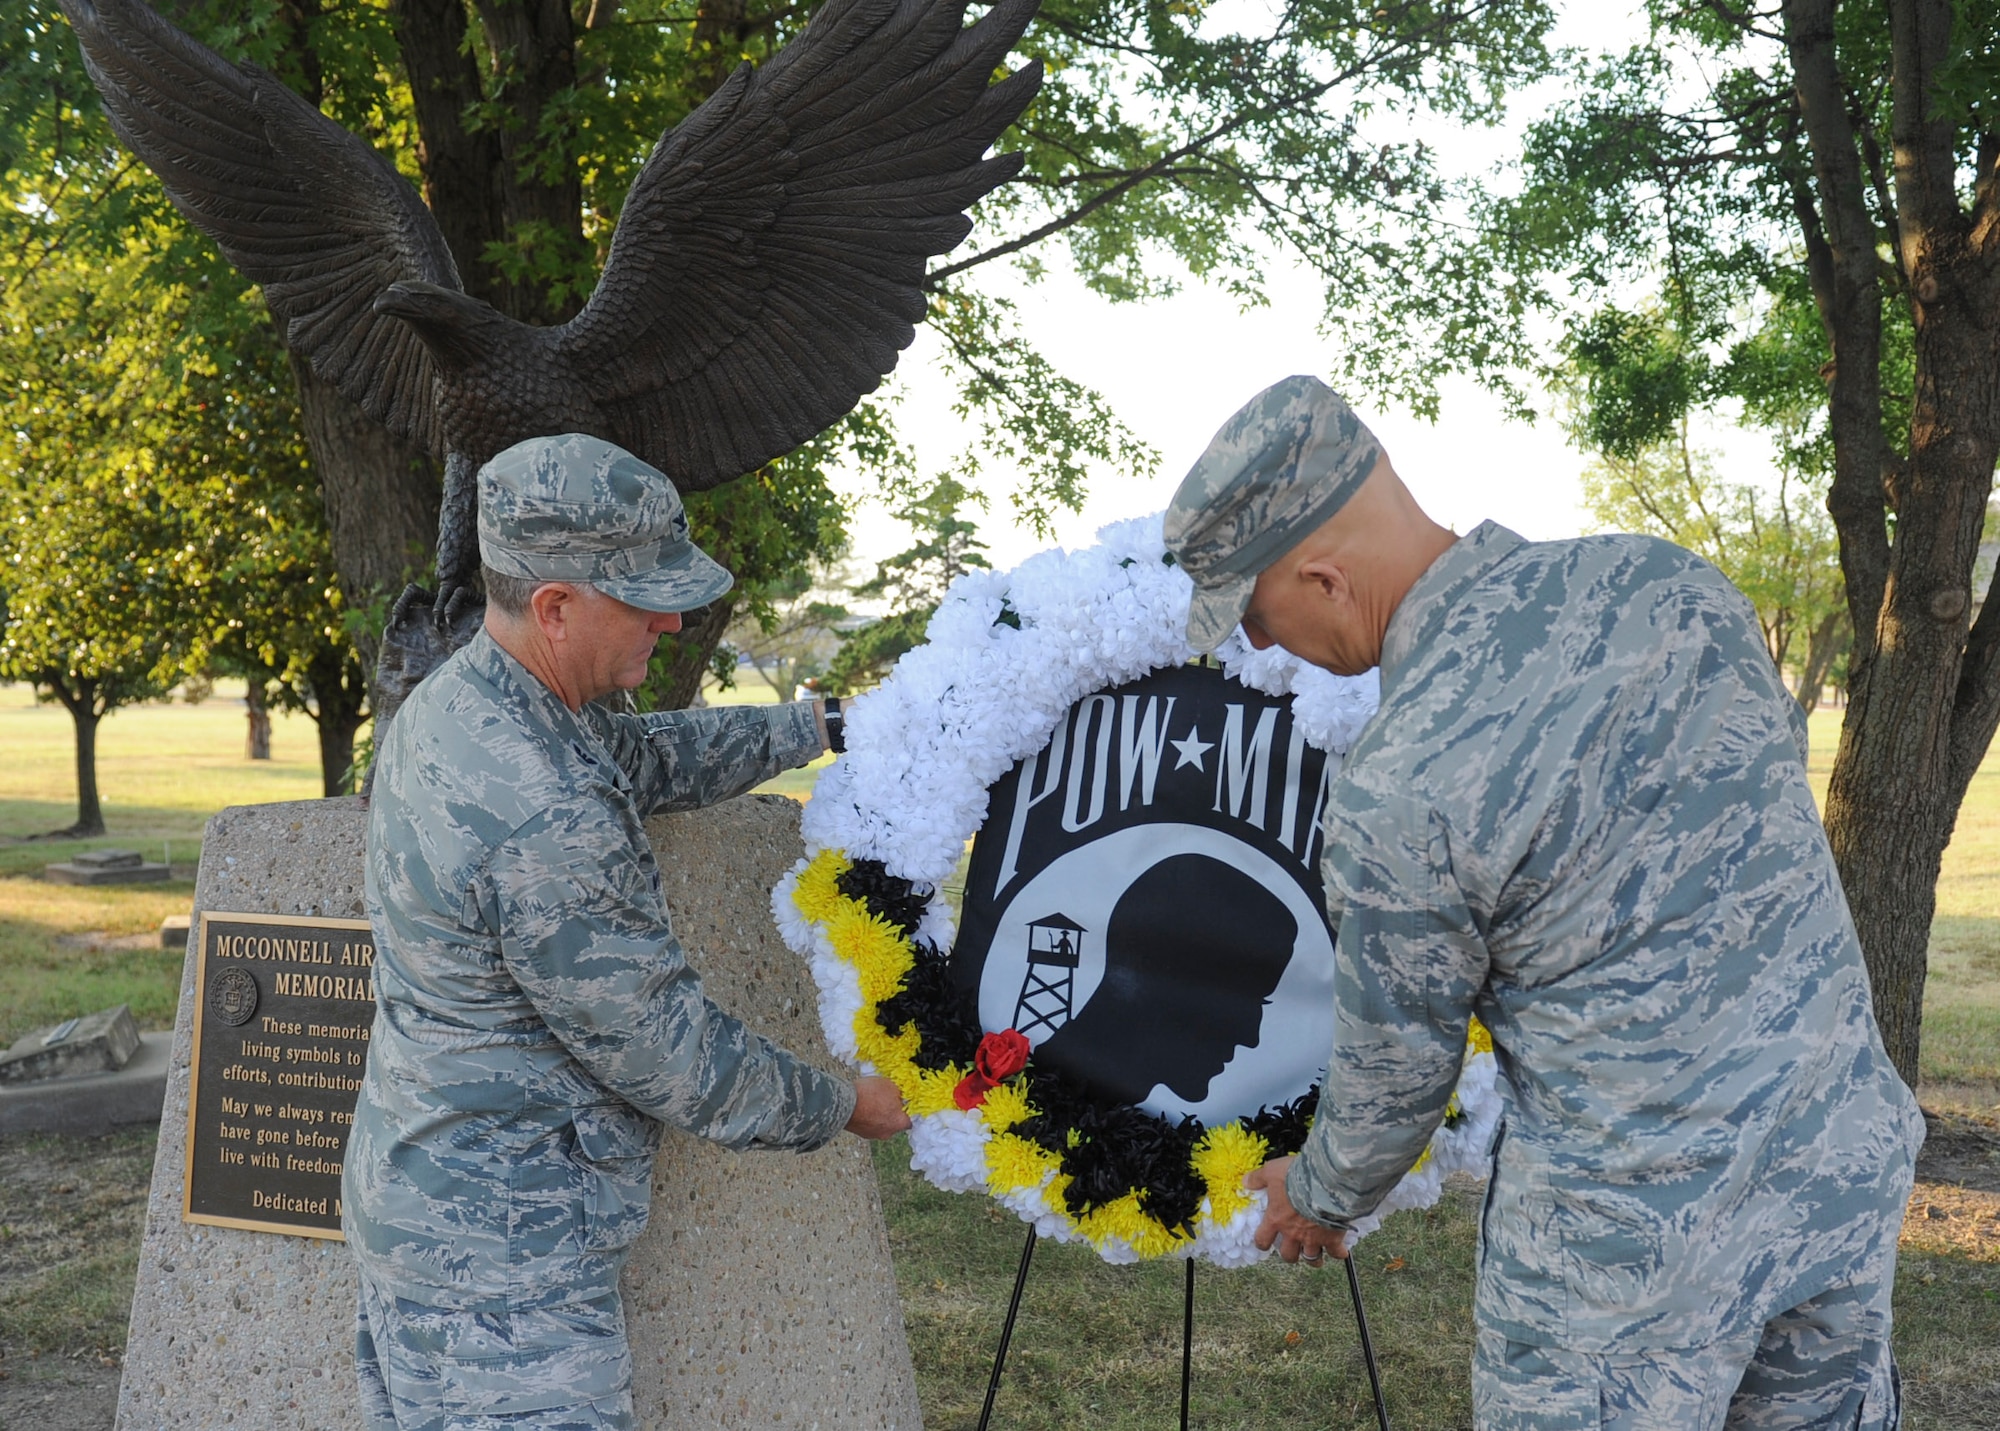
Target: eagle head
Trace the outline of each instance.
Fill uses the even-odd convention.
[[[490,363],[516,325],[484,301],[448,287],[421,281],[399,281],[387,287],[371,303],[374,313],[394,317],[409,325],[443,368],[457,371]]]

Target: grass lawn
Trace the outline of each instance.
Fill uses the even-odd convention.
[[[196,706],[174,700],[116,710],[98,726],[98,782],[109,839],[90,843],[125,843],[159,859],[163,841],[170,842],[174,862],[193,862],[199,834],[208,816],[226,805],[317,798],[321,793],[317,740],[313,721],[301,714],[272,712],[272,760],[252,762],[244,757],[246,721],[239,683],[222,682],[216,695]],[[67,827],[76,819],[73,722],[61,705],[38,703],[29,687],[0,684],[0,842]],[[0,848],[6,873],[46,862],[13,848]],[[63,843],[55,859],[91,845]]]
[[[146,938],[167,915],[189,912],[202,829],[208,817],[225,805],[316,798],[321,790],[315,727],[304,715],[273,712],[272,760],[253,762],[244,757],[245,717],[241,696],[217,695],[198,705],[164,701],[115,711],[99,727],[98,776],[108,835],[85,841],[35,838],[75,820],[73,724],[62,706],[37,702],[25,685],[0,685],[0,1039],[0,1043],[51,1022],[126,1001],[144,1029],[171,1027],[183,955]],[[38,876],[44,865],[99,847],[128,847],[172,865],[176,879],[156,884],[91,888],[44,883]]]
[[[1174,1426],[1178,1412],[1184,1265],[1111,1267],[1086,1248],[1043,1243],[1036,1251],[992,1424],[1012,1431],[1121,1430]],[[1234,1271],[1197,1268],[1191,1420],[1205,1431],[1292,1426],[1373,1431],[1376,1422],[1343,1272],[1273,1264]],[[876,1160],[926,1422],[933,1431],[976,1426],[995,1346],[1025,1236],[1018,1219],[981,1199],[937,1192],[910,1171],[902,1139],[882,1146]],[[1469,1425],[1470,1303],[1479,1191],[1455,1184],[1436,1208],[1393,1216],[1356,1254],[1374,1342],[1394,1423],[1410,1431]]]
[[[45,884],[39,866],[86,846],[23,838],[73,820],[69,721],[59,707],[36,706],[22,687],[0,689],[0,1041],[43,1023],[126,1000],[148,1028],[170,1025],[181,955],[138,946],[164,915],[188,910],[201,823],[223,805],[313,797],[319,790],[312,726],[302,717],[274,716],[273,762],[245,761],[241,701],[145,706],[115,713],[101,728],[100,786],[112,843],[170,855],[182,878],[165,884],[96,890]],[[8,1139],[0,1143],[0,1353],[117,1346],[131,1283],[150,1133],[101,1142]],[[994,1421],[1008,1427],[1138,1428],[1172,1424],[1177,1411],[1182,1273],[1178,1266],[1107,1268],[1086,1250],[1041,1246]],[[1374,1425],[1342,1276],[1275,1266],[1225,1273],[1203,1268],[1198,1276],[1193,1421],[1204,1428]],[[928,1426],[973,1426],[1023,1237],[1021,1224],[978,1199],[937,1193],[907,1171],[907,1150],[890,1143],[876,1159]],[[1898,1335],[1913,1429],[2000,1427],[2000,1198],[1939,1187],[1921,1190],[1908,1229],[1898,1295]],[[2000,755],[1980,772],[1943,865],[1927,1007],[1923,1094],[1927,1105],[1973,1119],[2000,1120]],[[1360,1264],[1392,1410],[1404,1429],[1467,1427],[1474,1195],[1461,1188],[1430,1212],[1399,1214],[1361,1247]],[[1837,735],[1837,711],[1815,717],[1812,777],[1823,792]],[[764,788],[805,799],[814,772],[802,770]],[[754,677],[716,702],[772,699]]]

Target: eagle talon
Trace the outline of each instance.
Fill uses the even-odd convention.
[[[399,596],[393,606],[386,627],[390,631],[402,630],[411,617],[413,607],[433,603],[432,593],[420,584],[411,581]]]
[[[455,582],[450,584],[440,583],[440,588],[434,611],[434,620],[440,632],[449,632],[455,625],[462,614],[469,610],[478,599],[478,593],[470,583]]]

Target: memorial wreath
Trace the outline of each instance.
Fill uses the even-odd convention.
[[[1242,1115],[1212,1121],[1111,1102],[1031,1044],[1028,984],[1013,1027],[991,1028],[950,966],[956,925],[942,888],[987,820],[991,792],[1011,774],[1017,786],[1008,860],[1013,861],[1025,812],[1054,789],[1069,731],[1072,762],[1088,762],[1087,736],[1096,734],[1097,805],[1072,792],[1064,829],[1076,829],[1102,809],[1116,704],[1101,692],[1189,664],[1184,625],[1192,585],[1165,551],[1160,516],[1114,523],[1086,550],[1041,552],[1010,572],[976,572],[958,579],[928,626],[926,643],[904,656],[879,688],[847,706],[845,752],[823,772],[803,817],[808,854],[773,891],[773,912],[785,942],[811,963],[829,1047],[852,1066],[893,1079],[912,1113],[912,1166],[945,1191],[985,1191],[1049,1238],[1086,1241],[1111,1263],[1172,1255],[1234,1267],[1262,1258],[1253,1241],[1265,1195],[1244,1190],[1245,1173],[1303,1145],[1319,1093],[1309,1078]],[[1341,679],[1277,649],[1253,651],[1238,632],[1215,655],[1234,688],[1288,701],[1293,752],[1322,751],[1326,782],[1376,704],[1375,675]],[[1367,1233],[1390,1211],[1433,1204],[1449,1171],[1485,1172],[1487,1144],[1499,1110],[1490,1040],[1475,1021],[1460,1081],[1444,1120],[1418,1164],[1355,1231]],[[1070,980],[1082,928],[1061,916],[1031,922],[1060,939],[1059,953],[1037,955]],[[1169,730],[1146,723],[1154,763],[1143,785],[1149,803]],[[1205,774],[1199,728],[1175,746]],[[1294,836],[1296,794],[1286,812],[1287,838],[1309,853],[1317,836]],[[1048,787],[1038,795],[1030,787],[1040,756],[1049,755]],[[1258,768],[1255,805],[1265,806],[1264,768]],[[1120,807],[1132,798],[1135,776],[1127,773]],[[1225,761],[1216,751],[1218,809]],[[1123,695],[1129,724],[1138,697]],[[1272,716],[1257,731],[1269,747]]]

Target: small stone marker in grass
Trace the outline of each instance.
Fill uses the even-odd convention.
[[[78,1075],[113,1072],[124,1067],[141,1045],[141,1037],[128,1005],[122,1005],[25,1034],[0,1057],[0,1084],[13,1084]]]
[[[104,885],[168,880],[171,868],[165,863],[147,861],[140,852],[131,850],[101,849],[78,853],[71,860],[45,865],[44,876],[49,882],[79,885]]]
[[[160,947],[168,949],[185,949],[191,932],[192,919],[191,915],[171,915],[162,920],[159,930]]]
[[[141,1034],[127,1005],[122,1005],[26,1034],[0,1057],[0,1135],[35,1132],[94,1137],[126,1124],[157,1121],[163,1104],[171,1036],[165,1033]]]

